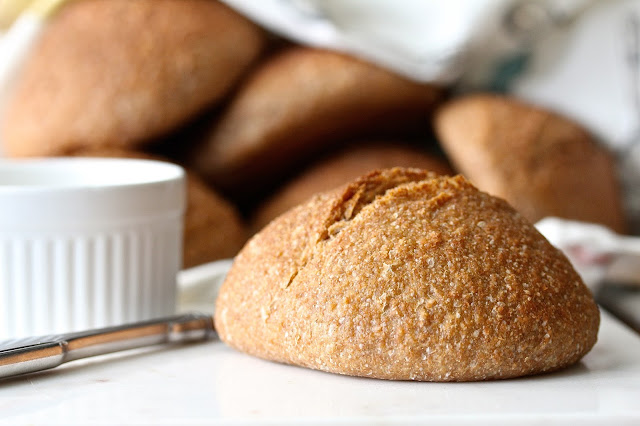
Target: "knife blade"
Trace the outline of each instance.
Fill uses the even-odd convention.
[[[126,350],[161,344],[202,341],[212,338],[215,334],[212,316],[208,314],[198,313],[185,314],[112,327],[48,336],[41,336],[9,340],[0,343],[0,379],[53,368],[70,361]]]

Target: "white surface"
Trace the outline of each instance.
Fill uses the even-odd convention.
[[[640,337],[607,314],[603,313],[598,343],[580,363],[561,372],[512,380],[471,383],[441,383],[397,382],[342,376],[264,361],[235,351],[218,340],[179,347],[159,347],[116,354],[67,364],[56,369],[0,382],[0,423],[5,424],[314,424],[332,423],[349,424],[594,424],[639,425],[640,418]]]
[[[181,266],[183,215],[185,204],[184,171],[180,167],[164,162],[141,160],[75,158],[71,159],[0,160],[0,300],[0,339],[59,333],[101,327],[169,315],[175,311],[176,275]]]

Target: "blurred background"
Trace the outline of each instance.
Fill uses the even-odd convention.
[[[233,256],[250,237],[277,216],[318,192],[332,189],[373,169],[397,166],[426,168],[442,174],[462,173],[483,190],[506,199],[532,222],[559,217],[561,222],[546,222],[543,233],[565,251],[590,284],[640,281],[636,264],[640,246],[633,236],[640,234],[640,2],[636,0],[473,0],[469,1],[371,0],[0,0],[0,151],[4,157],[87,156],[154,158],[178,163],[189,171],[189,203],[185,220],[184,263],[186,268]]]

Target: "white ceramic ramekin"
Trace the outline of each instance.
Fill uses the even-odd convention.
[[[181,265],[183,218],[185,203],[184,170],[177,166],[166,162],[126,159],[71,158],[0,160],[0,339],[59,333],[100,327],[153,318],[174,313],[176,301],[176,277]]]

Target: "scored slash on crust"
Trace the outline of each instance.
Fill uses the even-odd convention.
[[[389,180],[389,171],[374,170],[344,187],[341,197],[337,200],[324,226],[324,230],[315,243],[319,244],[335,236],[347,226],[349,222],[353,220],[364,207],[371,204],[377,199],[384,196],[388,191],[411,183],[433,178],[438,175],[418,169],[405,169],[406,174],[397,175],[393,174],[394,179]],[[316,249],[314,244],[307,247],[303,252],[297,268],[292,273],[288,280],[281,285],[282,290],[288,288],[292,283],[301,269],[305,267]]]

